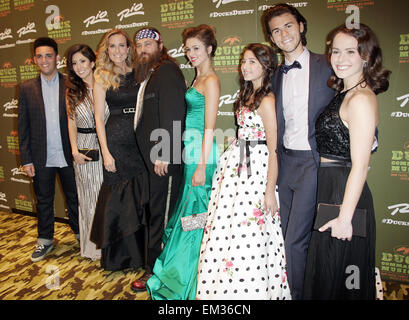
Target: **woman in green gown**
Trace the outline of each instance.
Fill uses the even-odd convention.
[[[185,148],[184,159],[184,178],[176,206],[165,230],[163,238],[164,248],[161,254],[156,261],[153,271],[153,275],[147,282],[146,287],[153,300],[193,300],[196,296],[197,267],[201,242],[203,234],[203,228],[190,231],[183,231],[181,224],[181,218],[195,214],[207,212],[209,198],[211,190],[213,173],[216,168],[219,154],[214,136],[220,93],[220,82],[214,70],[212,59],[217,47],[214,29],[207,24],[185,29],[182,34],[186,55],[192,65],[196,70],[196,76],[191,87],[187,91],[185,96],[187,104],[186,129],[184,139]]]

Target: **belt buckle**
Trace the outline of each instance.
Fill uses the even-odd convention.
[[[129,113],[135,113],[135,108],[129,107],[131,108],[123,108],[122,110],[124,114]]]

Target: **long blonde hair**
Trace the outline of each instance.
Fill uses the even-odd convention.
[[[96,69],[94,74],[95,80],[97,83],[101,84],[104,89],[112,88],[117,89],[120,84],[120,77],[121,72],[120,68],[115,65],[109,57],[108,52],[109,38],[114,35],[119,34],[123,35],[125,38],[129,49],[127,57],[125,61],[127,66],[131,68],[133,67],[134,57],[134,48],[131,40],[128,34],[124,31],[120,29],[112,29],[105,34],[102,39],[98,46],[97,53],[96,65]]]

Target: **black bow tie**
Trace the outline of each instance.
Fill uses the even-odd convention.
[[[296,68],[301,69],[302,68],[301,64],[297,61],[294,61],[294,63],[290,65],[284,65],[286,64],[281,65],[280,69],[283,73],[287,74],[289,70],[294,69],[292,68]]]

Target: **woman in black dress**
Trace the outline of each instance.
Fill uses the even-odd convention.
[[[378,104],[376,95],[387,90],[389,85],[388,79],[390,72],[382,67],[382,55],[376,36],[367,25],[361,24],[359,29],[349,29],[344,25],[336,29],[331,38],[330,59],[335,75],[330,80],[331,86],[339,92],[316,121],[317,146],[321,157],[321,163],[318,173],[318,187],[317,202],[340,205],[339,215],[313,231],[308,253],[304,294],[304,299],[376,299],[375,282],[375,220],[372,196],[366,181],[371,153],[375,151],[377,146],[377,127],[379,120]],[[355,235],[352,220],[356,208],[366,209],[366,237]]]
[[[121,30],[114,29],[105,34],[98,48],[95,76],[94,92],[96,128],[104,164],[103,180],[97,204],[91,238],[102,249],[101,266],[107,270],[119,270],[132,267],[136,269],[144,265],[144,205],[147,200],[147,173],[141,156],[137,146],[133,129],[133,122],[137,95],[139,87],[134,81],[134,76],[132,68],[134,55],[131,41],[127,33]],[[111,115],[104,126],[104,109],[107,102]]]

